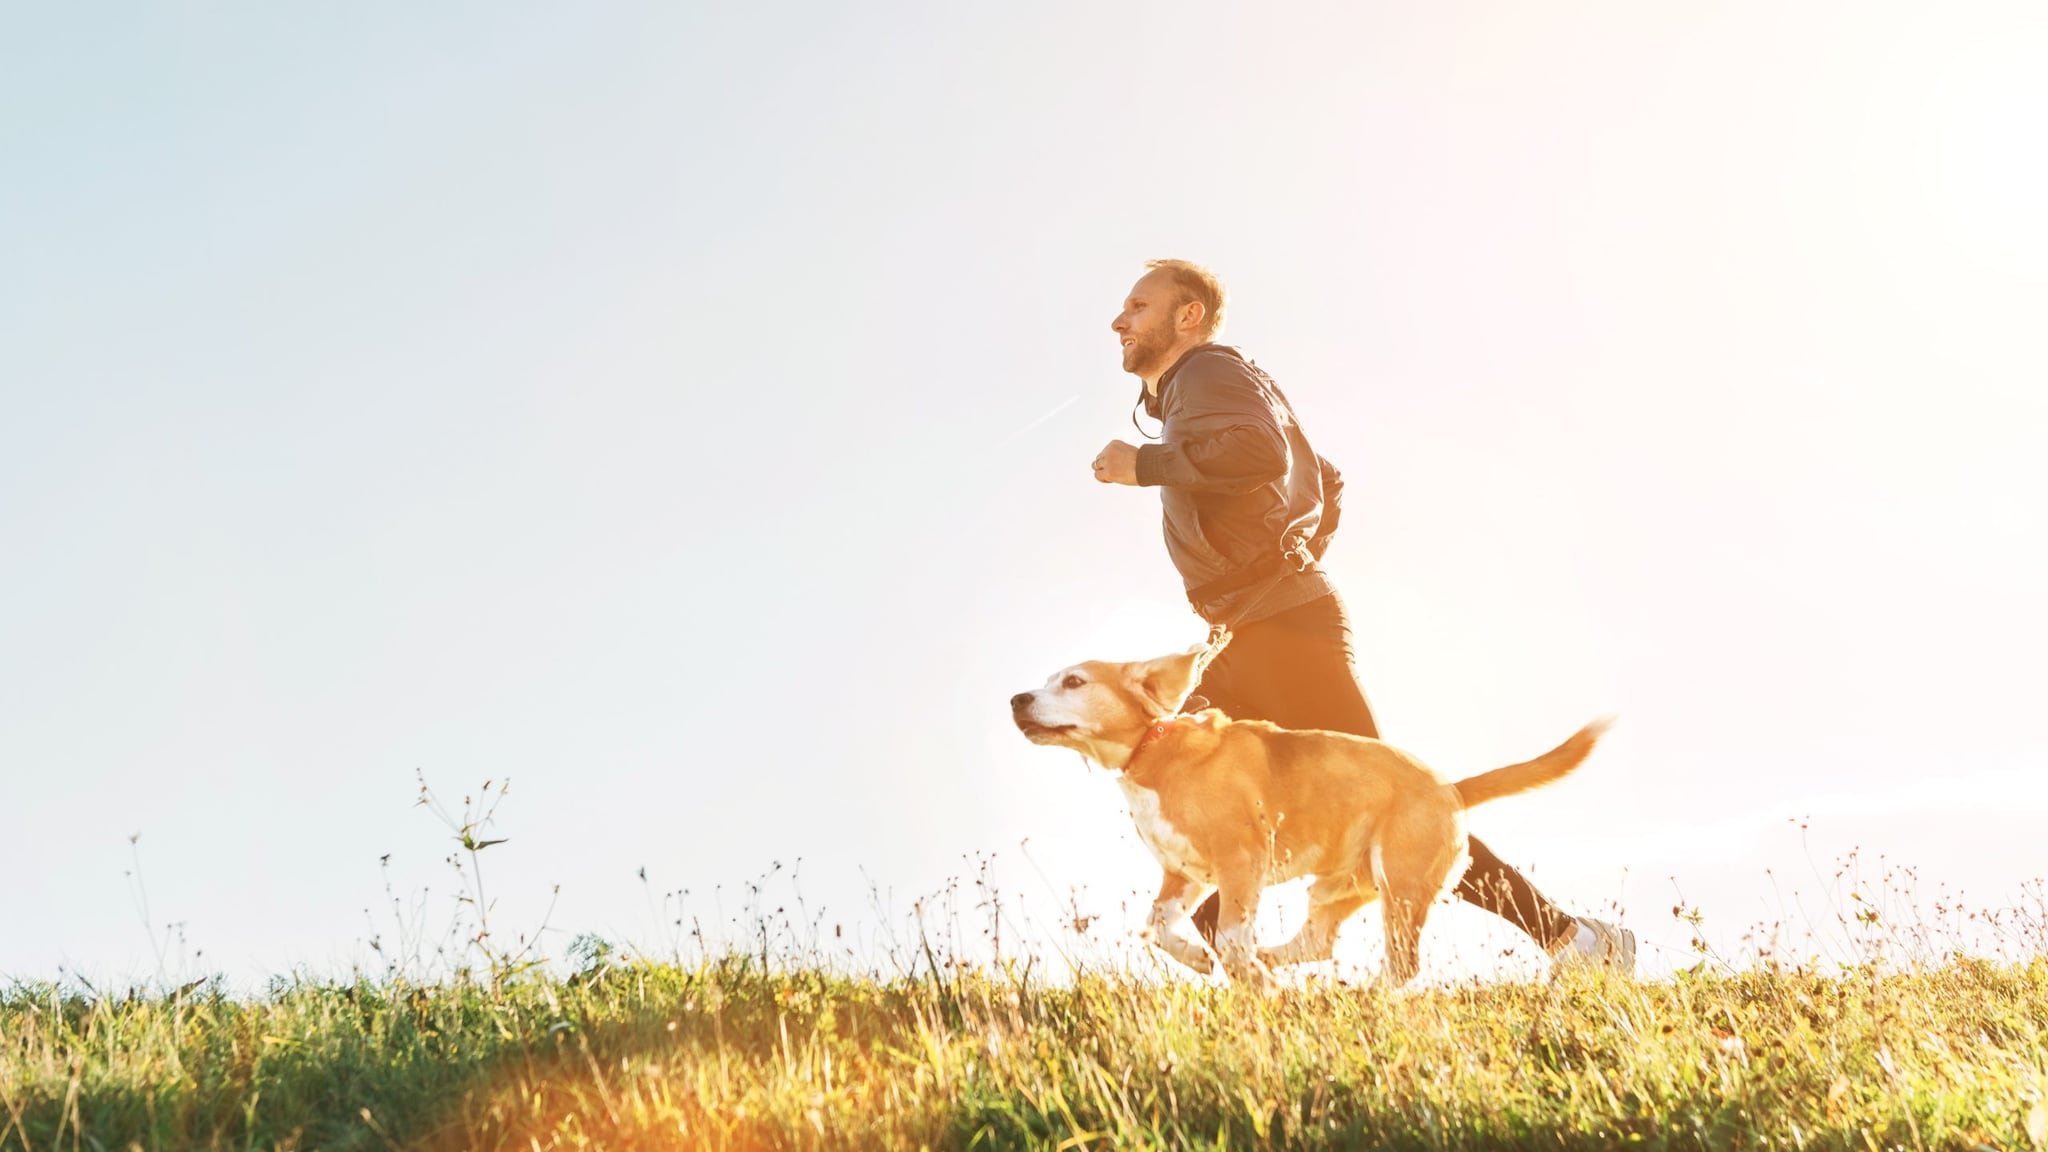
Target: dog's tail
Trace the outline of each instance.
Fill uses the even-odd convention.
[[[1496,799],[1528,791],[1553,783],[1575,770],[1590,753],[1599,739],[1613,725],[1612,717],[1605,717],[1590,723],[1558,747],[1532,760],[1489,771],[1458,781],[1453,785],[1463,799],[1464,807],[1468,809]]]

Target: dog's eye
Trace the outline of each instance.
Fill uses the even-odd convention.
[[[1062,683],[1062,687],[1069,690],[1076,689],[1085,685],[1086,680],[1077,674],[1073,675],[1069,675]]]

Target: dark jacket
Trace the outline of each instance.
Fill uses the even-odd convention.
[[[1270,378],[1233,348],[1207,343],[1185,353],[1160,379],[1156,396],[1140,392],[1147,412],[1164,423],[1161,442],[1138,447],[1136,470],[1139,485],[1160,487],[1167,549],[1196,610],[1212,623],[1246,624],[1327,594],[1334,588],[1312,559],[1320,559],[1338,523],[1342,480],[1337,470],[1312,450],[1286,400]]]

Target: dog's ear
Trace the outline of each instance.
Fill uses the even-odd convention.
[[[1209,645],[1201,645],[1184,652],[1130,665],[1129,673],[1130,684],[1138,694],[1152,705],[1156,716],[1169,716],[1177,713],[1200,679],[1203,671],[1218,650]]]

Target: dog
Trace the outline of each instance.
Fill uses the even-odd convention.
[[[1214,887],[1222,893],[1214,950],[1232,980],[1265,986],[1273,967],[1329,959],[1342,921],[1376,898],[1384,899],[1385,980],[1398,988],[1419,972],[1419,938],[1430,907],[1470,864],[1462,813],[1470,807],[1551,784],[1577,769],[1612,722],[1596,719],[1550,753],[1451,783],[1410,754],[1378,740],[1321,730],[1288,730],[1263,721],[1235,721],[1213,708],[1182,716],[1180,710],[1220,642],[1156,659],[1132,663],[1086,662],[1057,672],[1039,689],[1014,695],[1010,704],[1015,725],[1033,743],[1071,749],[1117,774],[1138,831],[1165,874],[1143,937],[1198,973],[1213,970],[1209,951],[1178,931],[1189,910]],[[1309,917],[1293,940],[1273,949],[1256,948],[1252,927],[1263,888],[1311,875]]]

